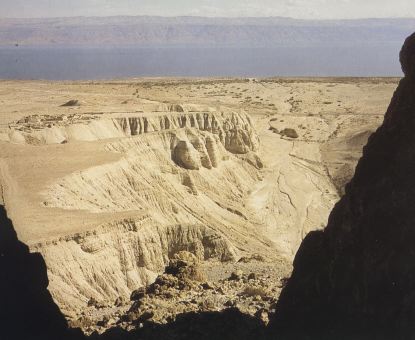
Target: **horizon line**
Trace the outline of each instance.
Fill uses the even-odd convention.
[[[348,21],[371,20],[408,20],[415,19],[415,16],[408,16],[372,17],[344,18],[297,18],[286,16],[211,16],[189,15],[174,15],[170,16],[162,15],[154,15],[145,14],[141,15],[91,15],[86,16],[82,15],[72,16],[50,16],[18,17],[4,17],[0,16],[0,20],[6,19],[11,20],[19,20],[42,19],[53,19],[98,18],[155,18],[172,19],[177,18],[222,19],[285,19],[299,21]]]

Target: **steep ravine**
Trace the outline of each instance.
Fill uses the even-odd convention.
[[[49,267],[52,294],[64,309],[69,311],[82,309],[91,297],[97,300],[110,305],[119,297],[128,298],[132,290],[152,282],[158,273],[162,272],[170,257],[180,250],[190,250],[203,260],[235,261],[244,253],[268,253],[272,243],[255,230],[255,225],[247,223],[248,217],[244,215],[241,199],[261,176],[259,172],[260,161],[254,152],[258,145],[258,139],[246,115],[233,115],[223,117],[224,123],[220,129],[208,119],[202,129],[185,127],[145,133],[109,141],[105,146],[106,150],[124,155],[119,161],[94,167],[68,175],[49,185],[42,193],[43,200],[42,205],[51,209],[59,208],[71,211],[85,210],[96,214],[112,212],[128,214],[129,218],[102,224],[86,232],[33,244],[33,249],[42,253]],[[130,132],[135,121],[127,120],[125,128]]]
[[[308,232],[322,227],[337,196],[335,189],[320,162],[318,135],[315,143],[285,139],[269,130],[269,117],[264,116],[260,123],[243,111],[205,108],[188,105],[161,105],[146,112],[80,113],[75,109],[56,115],[34,115],[23,118],[11,125],[9,158],[4,159],[7,169],[8,204],[12,209],[18,231],[34,252],[40,252],[45,259],[50,277],[50,290],[55,300],[67,315],[80,314],[91,299],[102,305],[113,307],[116,299],[127,299],[133,290],[153,282],[177,251],[188,250],[204,260],[207,267],[223,268],[219,263],[228,262],[225,266],[234,267],[240,258],[260,258],[261,271],[271,263],[278,263],[277,274],[285,276],[290,271],[292,258],[303,238]],[[32,164],[33,172],[22,171],[22,164]]]
[[[118,118],[110,124],[123,136],[116,138],[117,134],[104,129],[109,120],[95,120],[82,125],[89,128],[94,125],[94,139],[107,138],[101,141],[90,140],[109,152],[119,154],[119,160],[73,172],[46,183],[39,195],[43,209],[75,214],[84,212],[93,216],[114,215],[108,222],[87,223],[87,231],[29,242],[33,249],[42,253],[48,265],[51,293],[65,312],[81,311],[91,297],[101,303],[112,305],[118,297],[128,298],[132,290],[152,282],[162,270],[176,250],[190,250],[197,253],[200,259],[219,261],[235,261],[246,255],[259,254],[269,261],[277,259],[289,267],[289,262],[306,232],[322,226],[337,195],[327,193],[335,191],[321,167],[290,156],[293,142],[281,140],[273,133],[264,142],[265,153],[271,155],[265,164],[258,155],[259,139],[248,114],[223,111],[202,115],[191,113],[171,113],[150,118],[156,126],[164,125],[160,131],[139,128],[145,122],[144,118]],[[68,145],[79,143],[72,134]],[[64,128],[73,129],[74,125]]]

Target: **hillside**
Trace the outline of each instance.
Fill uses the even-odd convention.
[[[192,17],[163,17],[133,16],[131,17],[84,17],[62,18],[32,19],[0,19],[0,46],[29,45],[97,46],[120,45],[149,46],[178,46],[182,45],[191,46],[251,46],[266,47],[292,45],[299,46],[313,44],[334,44],[355,46],[361,44],[400,45],[402,40],[415,28],[415,19],[372,19],[350,20],[301,20],[275,17],[267,18],[214,18]]]

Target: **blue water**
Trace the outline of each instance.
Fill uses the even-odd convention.
[[[149,76],[227,76],[250,77],[291,76],[400,76],[401,72],[398,60],[399,44],[390,43],[382,46],[323,46],[256,48],[199,48],[175,47],[157,48],[153,47],[145,48],[124,47],[120,48],[85,48],[75,47],[71,48],[13,47],[0,47],[0,79],[39,79],[62,80],[103,79]]]

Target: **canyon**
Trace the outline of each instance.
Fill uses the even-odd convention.
[[[212,286],[223,284],[230,275],[241,270],[255,278],[252,285],[267,280],[280,286],[272,292],[276,299],[291,271],[295,253],[308,233],[325,228],[331,210],[345,191],[345,184],[352,178],[356,164],[369,137],[381,123],[390,98],[400,79],[392,78],[213,79],[141,78],[136,79],[88,82],[0,81],[0,175],[1,198],[18,236],[33,251],[42,255],[46,263],[52,297],[68,320],[77,321],[89,309],[89,317],[101,320],[105,313],[114,313],[114,301],[124,301],[119,307],[125,311],[132,292],[151,286],[179,252],[188,252],[194,255]],[[226,309],[226,298],[213,307],[214,311]],[[223,289],[244,289],[236,284]],[[90,330],[105,331],[104,325]]]

